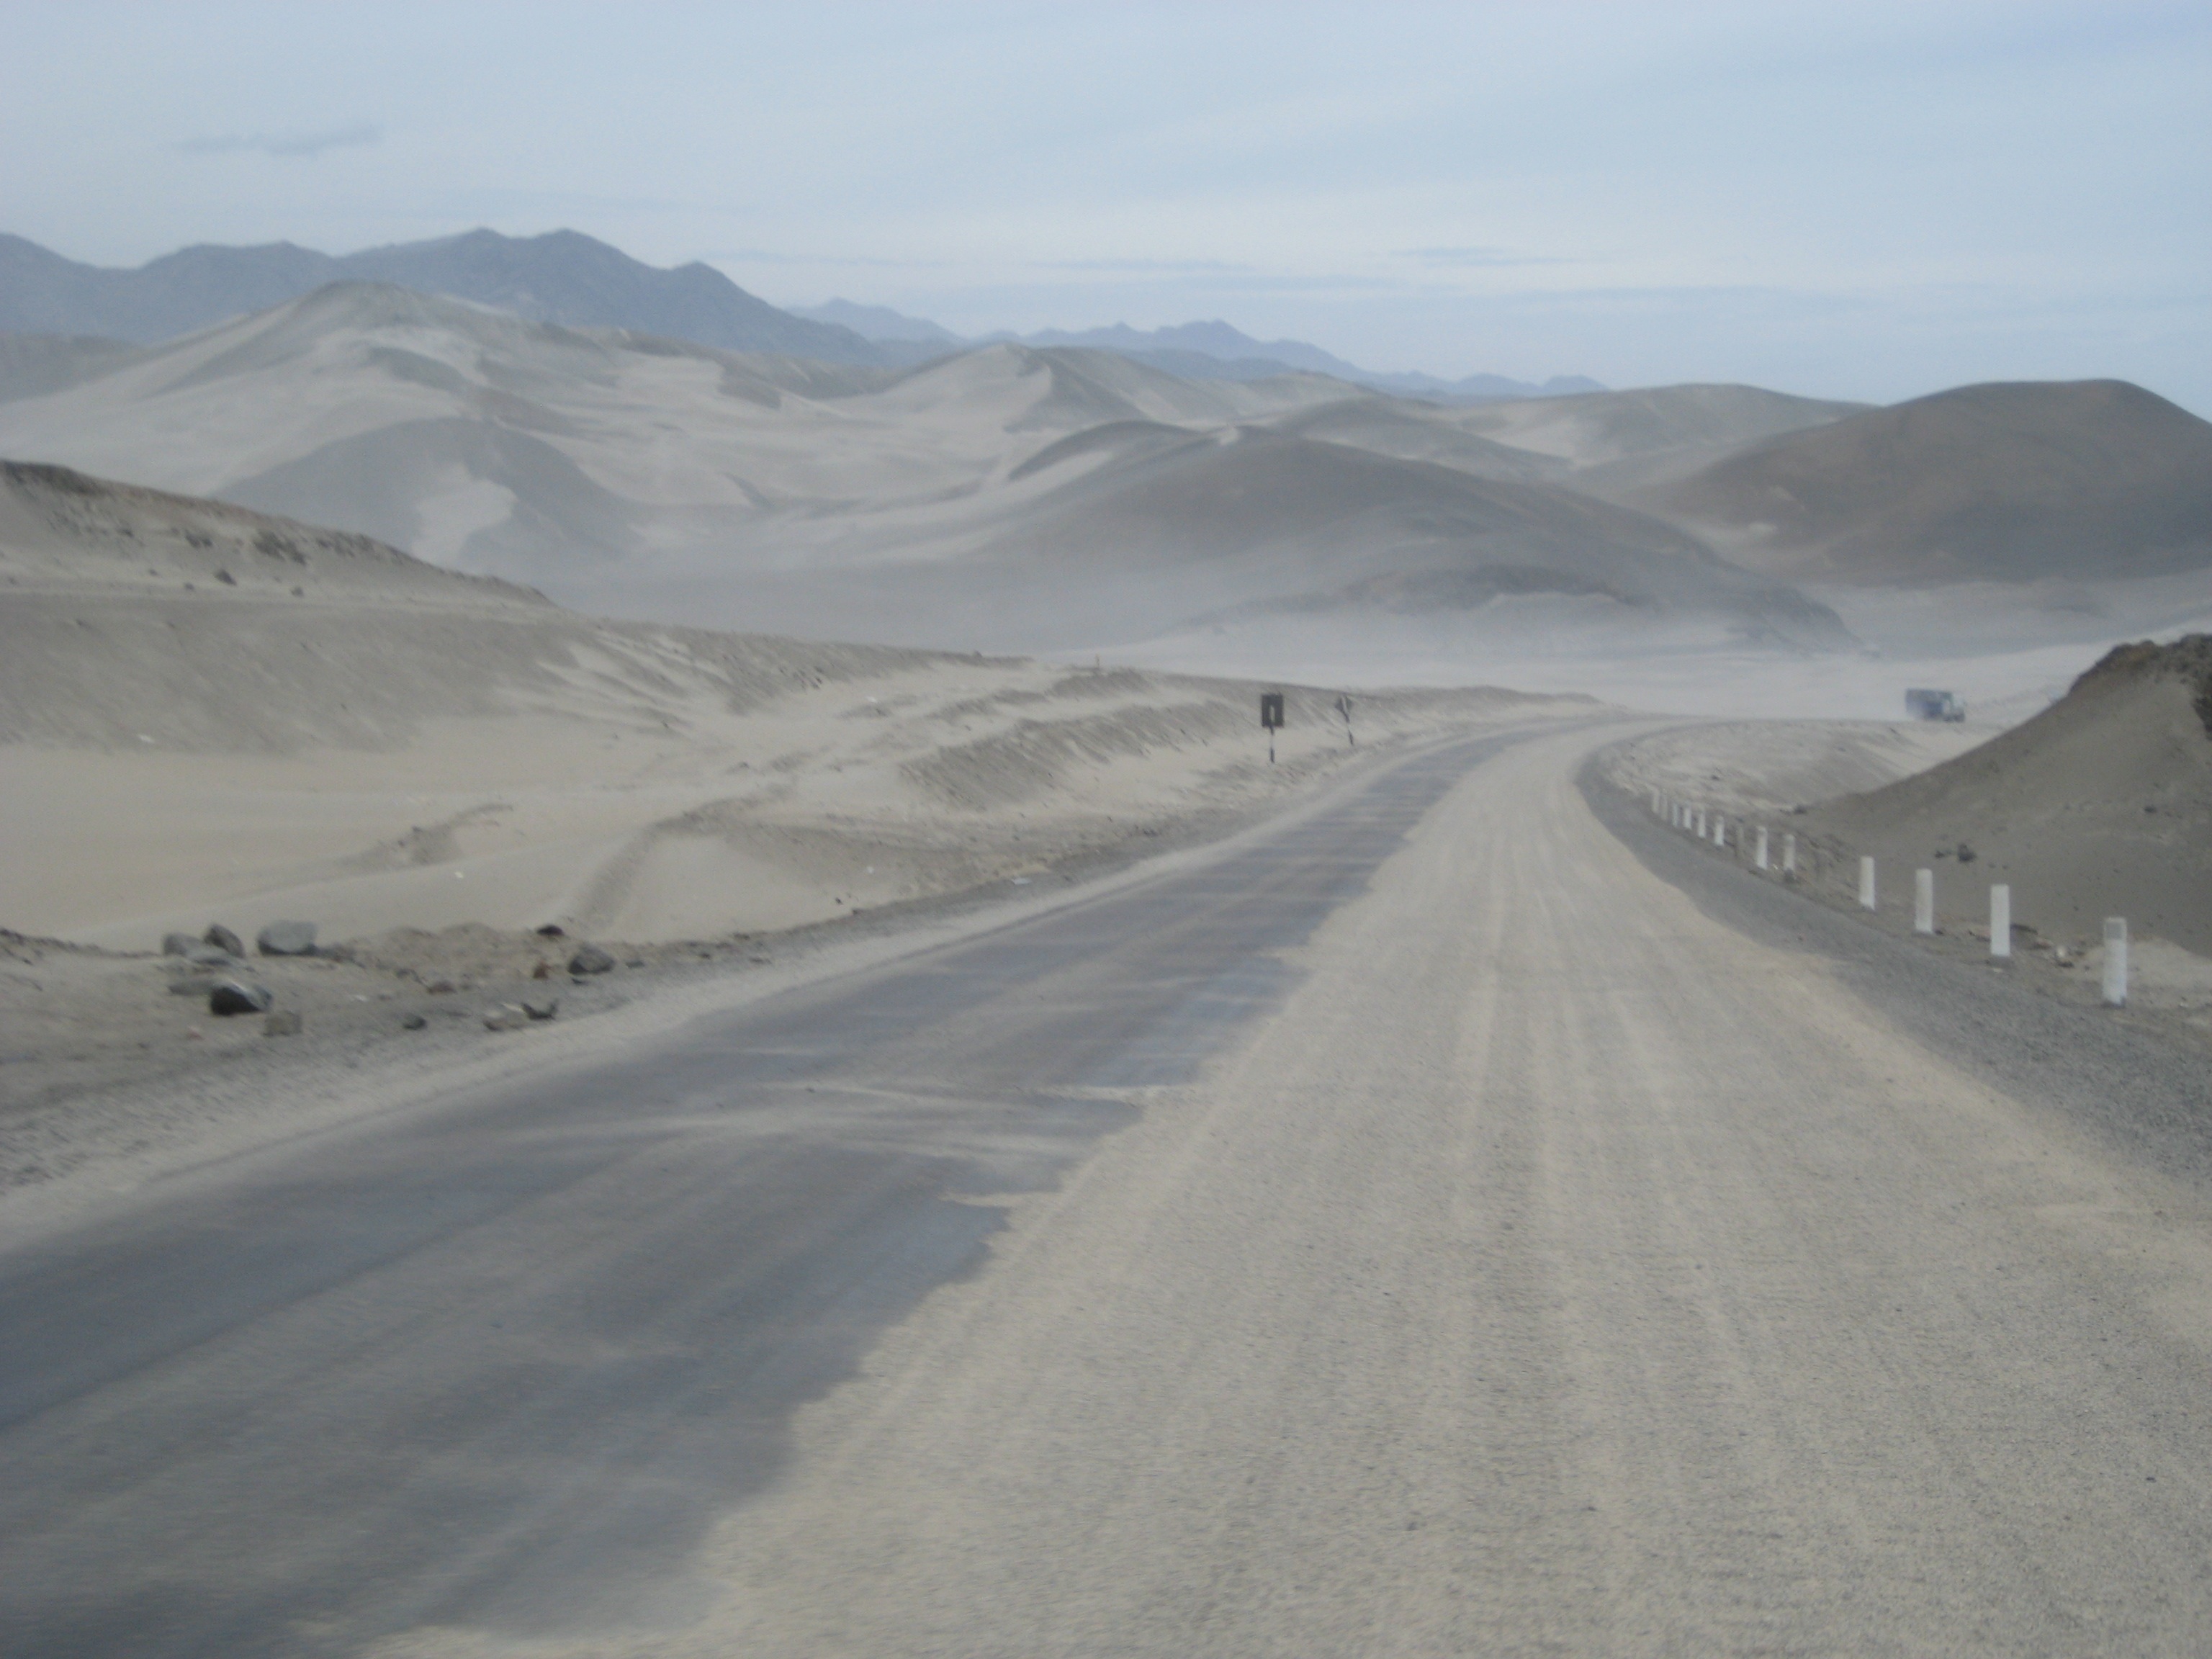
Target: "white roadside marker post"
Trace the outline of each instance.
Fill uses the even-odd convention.
[[[1859,902],[1862,907],[1870,911],[1877,908],[1875,862],[1872,855],[1863,855],[1860,860]]]
[[[1761,825],[1757,830],[1755,850],[1755,866],[1759,872],[1766,872],[1769,868],[1769,832],[1767,827]]]
[[[2108,917],[2104,921],[2104,955],[2102,981],[2102,1000],[2106,1006],[2123,1007],[2126,1002],[2128,974],[2128,930],[2125,918]]]
[[[2009,958],[2012,953],[2011,945],[2010,891],[2008,884],[1993,884],[1990,890],[1990,954],[1993,958]]]
[[[1785,832],[1784,839],[1783,869],[1785,874],[1795,874],[1796,871],[1796,839],[1794,833]]]
[[[1696,818],[1695,833],[1699,839],[1705,839],[1707,833],[1707,817],[1706,809],[1700,807],[1697,809]]]
[[[1914,930],[1917,934],[1931,935],[1935,933],[1934,884],[1932,870],[1923,868],[1915,872]]]
[[[1726,819],[1717,813],[1714,823],[1713,844],[1717,847],[1724,847],[1728,844],[1726,838]]]

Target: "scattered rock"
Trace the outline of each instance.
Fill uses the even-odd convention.
[[[603,974],[611,970],[617,964],[611,954],[593,945],[586,942],[572,956],[568,965],[570,975],[580,975]]]
[[[216,983],[210,992],[210,1011],[214,1014],[225,1017],[264,1012],[270,1009],[274,1000],[273,992],[256,983],[226,979]]]
[[[204,943],[223,951],[234,957],[243,957],[246,953],[244,944],[237,934],[220,923],[212,923],[202,936]]]
[[[219,568],[214,573],[216,580],[223,585],[236,586],[235,579],[227,570]]]
[[[454,994],[456,990],[454,983],[450,980],[442,978],[432,981],[425,988],[427,994],[434,995],[447,995]]]
[[[487,1030],[501,1031],[520,1029],[527,1024],[530,1017],[523,1006],[507,1003],[483,1014],[483,1024]]]
[[[301,1035],[304,1029],[303,1015],[297,1009],[270,1012],[265,1018],[264,1028],[264,1036],[270,1037]]]
[[[161,944],[161,953],[165,956],[184,956],[200,942],[185,933],[173,932],[164,935]]]
[[[642,957],[633,957],[627,960],[624,965],[631,969],[641,969],[646,965]]]
[[[220,948],[198,941],[192,941],[181,954],[186,962],[197,966],[216,968],[233,965],[236,959],[232,954]]]
[[[541,961],[537,964],[531,975],[533,980],[542,981],[550,978],[552,971],[550,963]]]
[[[410,1030],[420,1030],[425,1029],[428,1023],[426,1017],[419,1013],[409,1013],[404,1017],[401,1022],[403,1029]]]
[[[1956,848],[1955,856],[1960,863],[1964,864],[1974,861],[1977,855],[1969,844],[1962,841]]]
[[[520,1005],[529,1019],[536,1021],[550,1021],[556,1018],[559,1004],[557,999],[548,999],[535,1002],[526,1000]]]
[[[558,924],[549,923],[538,927],[535,931],[538,936],[551,939],[566,938],[565,930]]]
[[[305,956],[315,954],[316,923],[279,920],[264,926],[257,935],[257,948],[264,956]]]

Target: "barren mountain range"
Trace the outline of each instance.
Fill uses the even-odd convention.
[[[1115,327],[964,338],[928,320],[836,300],[817,307],[779,308],[745,291],[703,262],[667,270],[647,265],[597,240],[570,230],[517,239],[480,228],[458,235],[334,257],[286,243],[255,247],[193,246],[133,269],[100,268],[70,260],[21,238],[0,234],[0,332],[87,336],[150,343],[275,305],[337,281],[373,281],[490,306],[534,320],[635,330],[729,349],[782,353],[838,362],[897,366],[997,342],[1108,349],[1189,378],[1247,380],[1299,369],[1449,402],[1602,389],[1584,377],[1556,377],[1541,386],[1488,374],[1449,381],[1430,374],[1370,372],[1309,343],[1283,339],[1263,343],[1218,320],[1148,331]]]
[[[1322,629],[1383,672],[1414,648],[1441,663],[1540,649],[1595,659],[1716,648],[1821,653],[1875,639],[1930,584],[1998,584],[1971,610],[2037,638],[2204,609],[2212,548],[2212,427],[2141,389],[2112,383],[1970,387],[1884,410],[1731,386],[1686,386],[1453,404],[1252,360],[1236,373],[1172,374],[1139,348],[1232,349],[1248,336],[1178,330],[1119,342],[1124,349],[907,339],[908,362],[867,361],[883,346],[834,321],[777,313],[702,267],[657,272],[581,236],[513,241],[483,233],[342,261],[411,282],[341,281],[153,344],[81,333],[0,333],[0,454],[237,503],[377,538],[447,566],[524,582],[585,609],[813,635],[991,650],[1113,650],[1186,664],[1238,641],[1244,666],[1294,661]],[[219,250],[200,250],[89,286],[140,319],[252,289]],[[58,277],[3,289],[16,313],[82,328],[100,315],[62,307]],[[295,249],[256,251],[254,281],[301,282],[330,264]],[[37,274],[52,258],[17,242],[0,256]],[[654,330],[603,325],[613,315],[664,318]],[[880,332],[885,318],[850,307],[838,313]],[[1916,611],[1905,631],[1955,625]]]

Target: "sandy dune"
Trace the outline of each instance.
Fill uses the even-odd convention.
[[[2114,380],[1966,386],[1760,443],[1641,498],[1694,526],[1744,565],[1796,578],[1863,585],[2152,577],[2212,565],[2212,425],[2137,386]]]
[[[1567,427],[1606,428],[1581,450],[1611,456],[1823,416],[1827,407],[1727,389],[1640,395],[1607,426],[1588,408],[1497,441],[1455,410],[1299,374],[1246,382],[1187,380],[1109,352],[992,345],[902,372],[734,354],[611,331],[567,331],[390,288],[350,283],[127,358],[112,371],[0,407],[0,451],[347,527],[455,567],[509,574],[583,607],[824,636],[1010,650],[1094,650],[1153,639],[1238,606],[1315,605],[1392,617],[1353,586],[1369,577],[1446,579],[1459,633],[1521,635],[1528,620],[1498,594],[1555,593],[1548,628],[1585,635],[1583,653],[1689,629],[1822,650],[1849,641],[1833,617],[1778,581],[1739,572],[1658,520],[1553,486],[1573,463],[1553,451]]]
[[[508,584],[442,570],[363,538],[38,467],[0,471],[0,926],[19,935],[0,1010],[10,1054],[45,1053],[93,1023],[106,1042],[175,1043],[205,1006],[162,994],[175,963],[114,959],[36,944],[45,938],[141,954],[219,920],[247,939],[270,920],[313,920],[325,943],[363,940],[357,965],[406,976],[410,996],[435,979],[512,979],[566,957],[532,932],[549,925],[658,960],[700,939],[720,942],[1061,876],[1226,829],[1366,754],[1525,713],[1588,708],[1488,690],[1362,695],[1354,708],[1355,750],[1328,691],[1287,686],[1290,723],[1271,765],[1249,683],[592,620]],[[328,981],[325,966],[279,968],[290,1002],[335,1016],[350,999],[388,1000],[393,984]]]

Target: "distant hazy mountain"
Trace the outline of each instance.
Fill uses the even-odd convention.
[[[969,341],[936,323],[890,309],[836,299],[819,306],[789,307],[793,315],[842,325],[878,343],[951,346],[1009,340],[1038,349],[1072,347],[1113,351],[1186,378],[1250,380],[1290,372],[1317,373],[1350,382],[1441,401],[1474,403],[1605,391],[1601,383],[1583,376],[1557,376],[1540,385],[1486,373],[1452,381],[1420,373],[1383,373],[1364,369],[1314,345],[1291,340],[1262,342],[1217,319],[1143,331],[1123,325],[1079,331],[1046,330],[1024,335],[1001,331]]]
[[[1070,346],[1108,349],[1136,356],[1170,353],[1244,365],[1258,361],[1416,396],[1470,402],[1606,391],[1601,383],[1580,376],[1559,376],[1540,384],[1481,374],[1455,381],[1419,373],[1382,373],[1363,368],[1316,346],[1291,340],[1259,341],[1218,319],[1142,331],[1123,325],[1079,331],[1048,330],[1018,337],[1034,347]]]
[[[907,354],[884,350],[849,328],[783,313],[701,262],[667,270],[650,266],[573,230],[517,240],[481,229],[450,238],[376,248],[337,258],[284,243],[247,248],[206,246],[187,248],[134,270],[103,269],[66,259],[21,238],[0,235],[0,333],[94,335],[143,343],[160,342],[231,317],[257,313],[339,280],[374,281],[492,306],[540,322],[621,327],[729,349],[775,353],[832,362],[876,364],[904,362]]]
[[[193,246],[133,269],[101,268],[70,260],[20,237],[0,234],[0,334],[102,337],[154,344],[234,317],[253,314],[337,282],[367,280],[495,307],[531,319],[575,326],[614,326],[732,350],[775,353],[834,362],[890,366],[915,363],[969,345],[1012,338],[1032,346],[1109,349],[1188,378],[1248,380],[1297,370],[1439,401],[1472,403],[1605,390],[1595,380],[1559,376],[1540,385],[1486,374],[1451,381],[1424,374],[1371,372],[1301,341],[1261,342],[1218,319],[1142,331],[1123,325],[1079,331],[1048,330],[1023,337],[1003,331],[970,341],[930,320],[836,298],[816,307],[781,309],[753,295],[703,262],[666,270],[648,265],[596,239],[568,229],[523,239],[479,229],[451,237],[380,247],[336,257],[283,242],[253,247]]]
[[[908,316],[888,307],[861,305],[842,299],[833,299],[819,306],[785,307],[792,316],[845,327],[869,340],[878,342],[905,342],[957,347],[969,343],[962,337],[931,320]]]

